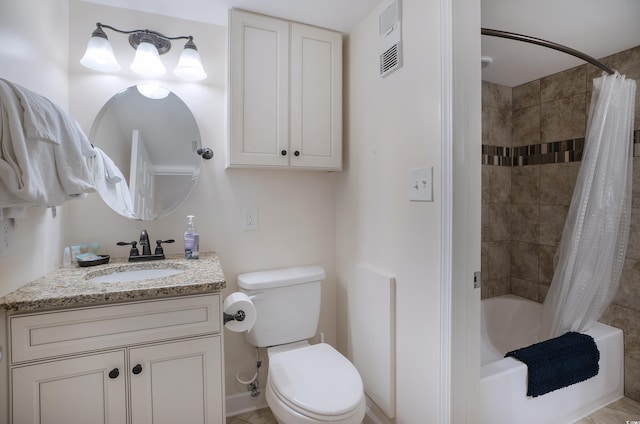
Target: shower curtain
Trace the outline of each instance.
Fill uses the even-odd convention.
[[[619,283],[626,251],[630,226],[634,107],[636,82],[616,73],[594,79],[584,152],[571,203],[556,257],[558,261],[550,289],[545,299],[541,333],[542,339],[558,336],[569,331],[585,331],[600,317],[615,295]]]

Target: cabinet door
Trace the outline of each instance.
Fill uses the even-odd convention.
[[[221,335],[202,338],[185,340],[130,349],[131,398],[132,423],[137,424],[224,424]]]
[[[19,367],[12,370],[12,382],[13,424],[126,424],[126,391],[124,350]]]
[[[306,25],[292,23],[291,28],[291,118],[290,126],[291,132],[290,142],[291,150],[290,166],[334,170],[341,170],[342,154],[342,37],[340,33]]]
[[[289,130],[288,126],[289,112],[289,23],[284,21],[250,13],[230,10],[229,29],[229,124],[227,166],[289,166]]]

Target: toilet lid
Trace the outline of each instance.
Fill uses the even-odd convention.
[[[270,357],[269,370],[269,378],[272,389],[280,399],[293,409],[305,415],[328,416],[337,416],[347,414],[358,407],[363,397],[363,386],[360,376],[353,364],[328,344],[322,343],[306,347],[278,353]]]

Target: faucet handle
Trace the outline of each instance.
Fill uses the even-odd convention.
[[[117,242],[116,244],[119,246],[131,245],[132,246],[129,254],[130,258],[132,256],[139,256],[139,251],[137,247],[137,241],[133,241],[131,242]]]
[[[156,244],[155,253],[157,255],[164,254],[163,248],[161,247],[162,243],[173,243],[176,241],[173,239],[170,239],[166,240],[156,240]]]

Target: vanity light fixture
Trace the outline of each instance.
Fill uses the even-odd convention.
[[[136,51],[134,59],[130,66],[131,70],[145,77],[156,77],[164,74],[166,70],[159,56],[171,50],[171,40],[187,39],[174,72],[178,77],[190,81],[198,81],[208,77],[202,65],[199,53],[191,35],[186,36],[168,37],[158,32],[146,29],[125,31],[98,22],[80,63],[86,67],[94,70],[106,72],[115,72],[121,69],[115,57],[113,49],[103,28],[107,28],[116,32],[129,35],[129,43]]]

